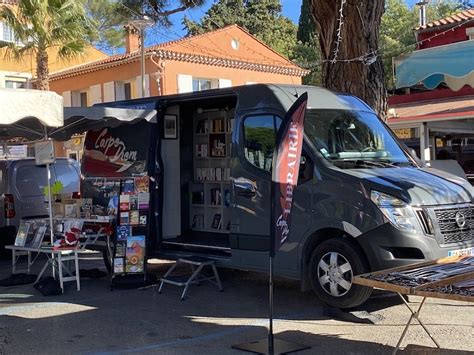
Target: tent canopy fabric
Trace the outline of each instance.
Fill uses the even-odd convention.
[[[156,122],[156,110],[127,109],[102,107],[74,108],[63,108],[62,97],[52,92],[34,90],[12,89],[0,89],[0,104],[2,108],[0,115],[0,140],[8,140],[15,137],[23,137],[31,141],[43,140],[46,134],[51,138],[58,140],[68,140],[72,135],[85,132],[91,129],[99,129],[103,127],[113,127],[122,124],[132,124],[144,119],[151,123]]]
[[[0,89],[0,105],[1,109],[0,122],[1,125],[8,125],[13,124],[24,119],[35,118],[41,122],[43,126],[58,127],[63,125],[63,101],[62,97],[54,92],[47,91],[20,89]]]
[[[422,82],[424,86],[429,89],[433,89],[443,82],[454,91],[460,90],[463,86],[468,85],[474,88],[474,40],[470,40],[416,51],[408,55],[398,58],[395,63],[396,71],[396,88],[410,87]]]
[[[148,123],[156,123],[156,110],[132,109],[101,107],[89,107],[87,108],[64,108],[64,126],[59,128],[55,129],[49,131],[49,136],[56,140],[68,140],[74,134],[83,133],[89,130],[97,130],[104,127],[115,127],[124,124],[133,124],[145,119]]]

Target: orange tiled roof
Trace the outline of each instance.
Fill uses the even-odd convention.
[[[208,37],[210,33],[201,34],[171,41],[145,48],[145,57],[153,56],[166,60],[172,60],[232,68],[275,73],[284,75],[299,76],[307,75],[308,71],[299,67],[279,54],[235,24],[215,31],[211,32],[213,34],[225,31],[234,31],[241,32],[259,42],[265,49],[271,53],[271,57],[260,54],[256,51],[252,51],[253,58],[250,61],[248,58],[229,55],[225,50],[221,49]],[[70,68],[50,74],[51,81],[97,71],[101,69],[122,65],[140,60],[140,51],[130,53],[115,55],[96,61]],[[211,47],[209,43],[215,44]]]
[[[456,24],[467,21],[471,21],[474,22],[474,8],[469,9],[438,20],[430,22],[423,26],[416,28],[417,31],[421,31],[441,26],[444,26]]]

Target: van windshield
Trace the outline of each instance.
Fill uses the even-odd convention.
[[[305,133],[323,157],[339,168],[347,169],[370,168],[384,168],[414,165],[387,129],[375,114],[367,112],[342,110],[311,110],[307,111],[305,123]]]

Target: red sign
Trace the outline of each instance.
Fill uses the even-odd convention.
[[[307,102],[307,93],[303,93],[296,101],[285,116],[278,132],[276,140],[273,164],[272,189],[273,213],[271,231],[271,255],[274,256],[284,242],[286,241],[290,234],[291,218],[291,214],[294,191],[297,185],[301,155],[303,143],[304,121]]]
[[[114,177],[119,177],[137,175],[141,174],[146,171],[146,165],[149,145],[150,129],[146,123],[139,123],[132,125],[124,125],[113,128],[108,127],[95,131],[88,131],[85,138],[82,169],[85,176]]]

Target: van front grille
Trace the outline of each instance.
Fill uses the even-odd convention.
[[[459,242],[474,240],[474,210],[472,205],[468,206],[450,208],[436,209],[434,210],[439,229],[443,238],[444,244],[458,243]]]

